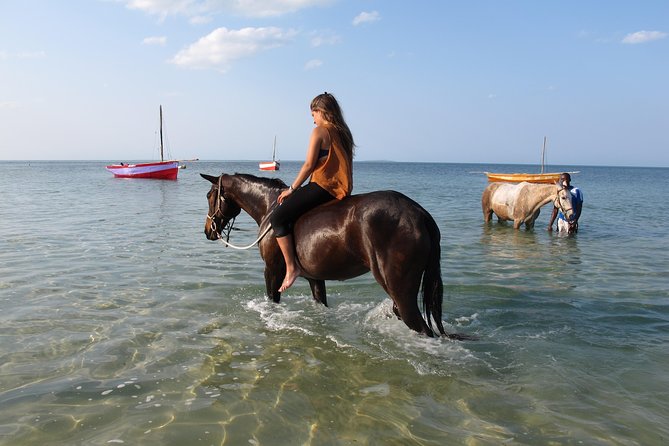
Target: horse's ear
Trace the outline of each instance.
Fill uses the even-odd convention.
[[[217,184],[218,182],[218,178],[210,175],[200,173],[201,177],[207,180],[213,184]]]

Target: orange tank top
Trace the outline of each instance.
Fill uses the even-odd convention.
[[[320,160],[312,174],[310,181],[314,182],[338,199],[342,199],[351,194],[353,185],[352,174],[352,158],[345,151],[342,147],[341,143],[336,131],[331,131],[331,127],[325,127],[330,135],[331,145],[327,158]]]

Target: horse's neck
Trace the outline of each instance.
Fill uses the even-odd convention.
[[[276,201],[276,194],[272,194],[272,189],[262,184],[248,181],[241,178],[230,176],[230,180],[229,184],[224,186],[230,193],[239,206],[254,219],[259,226],[271,209],[272,203]]]
[[[556,198],[557,192],[555,185],[541,185],[538,189],[537,202],[537,207],[541,207],[546,204],[552,201]]]

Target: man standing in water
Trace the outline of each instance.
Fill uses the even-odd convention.
[[[553,224],[557,216],[558,221],[557,228],[559,232],[574,233],[578,231],[578,221],[581,214],[583,199],[583,193],[576,187],[570,185],[571,178],[569,173],[562,173],[560,177],[559,182],[571,193],[574,212],[572,218],[568,220],[558,208],[554,206],[548,227],[549,232],[553,230]]]

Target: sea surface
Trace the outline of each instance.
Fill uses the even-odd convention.
[[[390,300],[369,274],[346,282],[327,282],[329,308],[313,302],[306,281],[300,278],[276,305],[264,297],[263,263],[256,248],[238,252],[206,239],[203,232],[209,185],[198,173],[243,172],[292,181],[301,165],[285,161],[279,173],[259,173],[253,162],[196,162],[181,171],[177,181],[114,179],[101,162],[0,162],[0,445],[495,445],[663,445],[669,442],[669,245],[667,193],[669,169],[573,166],[551,166],[550,171],[578,171],[571,182],[582,189],[585,199],[579,234],[568,237],[546,231],[551,208],[545,206],[533,230],[514,230],[510,223],[484,223],[479,199],[487,183],[483,171],[533,171],[534,166],[361,162],[355,164],[355,193],[392,188],[418,201],[433,215],[441,228],[444,323],[448,331],[475,335],[476,341],[433,340],[414,333],[392,315]],[[256,223],[242,213],[230,241],[243,246],[257,238]]]

